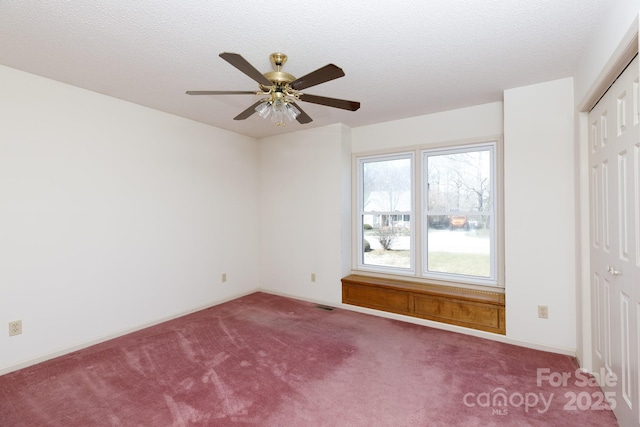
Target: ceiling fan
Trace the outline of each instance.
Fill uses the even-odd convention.
[[[287,56],[282,53],[274,53],[269,56],[275,70],[262,74],[238,53],[222,52],[219,56],[258,83],[259,91],[186,91],[187,95],[222,95],[245,94],[259,95],[264,97],[236,116],[233,120],[245,120],[256,112],[263,118],[270,118],[277,126],[285,126],[285,118],[304,124],[312,121],[311,117],[304,112],[296,102],[301,101],[354,111],[360,108],[359,102],[345,100],[302,93],[304,89],[345,76],[342,69],[333,64],[329,64],[301,77],[296,78],[292,75],[281,70],[287,60]]]

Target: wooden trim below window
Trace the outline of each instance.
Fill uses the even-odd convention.
[[[484,291],[448,286],[435,285],[392,279],[371,277],[359,275],[350,275],[342,278],[342,302],[348,304],[456,325],[506,335],[505,318],[505,294],[498,292]]]

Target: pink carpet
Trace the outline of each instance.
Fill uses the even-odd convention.
[[[0,426],[53,426],[76,427],[103,426],[537,426],[617,426],[613,413],[597,400],[601,389],[585,384],[573,358],[343,310],[326,311],[309,303],[262,293],[257,293],[220,305],[0,377]],[[553,382],[563,374],[570,376],[566,382]]]

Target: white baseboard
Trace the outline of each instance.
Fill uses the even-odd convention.
[[[552,346],[544,344],[520,340],[503,335],[468,328],[429,320],[416,318],[409,316],[397,314],[340,303],[339,307],[344,309],[363,313],[407,322],[435,328],[478,337],[513,345],[575,357],[576,355],[576,349]]]
[[[139,325],[135,327],[113,333],[72,346],[68,347],[33,358],[0,368],[0,375],[2,375],[28,367],[58,357],[113,339],[171,320],[203,310],[259,291],[257,288],[244,293],[234,295],[223,299],[217,300],[209,304],[201,306],[182,312],[176,313]]]
[[[516,339],[503,335],[443,323],[419,318],[376,310],[347,304],[316,300],[268,290],[260,289],[261,292],[268,293],[276,295],[335,307],[380,317],[388,318],[430,327],[437,329],[445,330],[478,337],[537,350],[544,351],[575,357],[576,355],[576,349],[552,346],[540,343],[525,341]]]
[[[0,375],[2,375],[40,363],[79,350],[149,327],[208,308],[257,292],[262,292],[271,294],[344,309],[352,311],[416,324],[478,337],[486,339],[538,350],[576,357],[576,349],[565,348],[514,339],[506,336],[428,320],[345,304],[304,298],[294,295],[285,294],[264,289],[257,288],[250,291],[225,298],[203,306],[157,319],[130,329],[124,330],[49,353],[8,366],[0,368]]]

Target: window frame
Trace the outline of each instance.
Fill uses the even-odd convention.
[[[410,267],[408,268],[377,266],[376,265],[364,264],[364,250],[363,245],[364,239],[363,228],[364,204],[363,185],[356,184],[356,199],[355,203],[356,221],[356,231],[355,235],[356,243],[356,254],[354,266],[359,270],[394,274],[416,276],[416,259],[415,250],[416,246],[414,226],[416,222],[415,210],[416,206],[415,202],[416,152],[403,150],[395,153],[359,156],[355,158],[356,164],[357,183],[363,183],[363,164],[369,162],[405,159],[409,159],[411,169],[410,173],[411,183],[410,189],[411,193],[411,210],[408,214],[410,215]],[[374,213],[377,215],[407,215],[406,211],[391,212],[383,211]]]
[[[458,141],[452,141],[368,152],[352,153],[353,196],[352,201],[353,216],[352,247],[352,272],[390,278],[398,277],[402,280],[409,278],[413,281],[431,284],[452,285],[478,289],[489,288],[504,288],[504,236],[503,203],[504,186],[503,175],[503,139],[501,135]],[[426,218],[426,199],[422,188],[424,172],[423,157],[424,152],[471,150],[475,148],[492,146],[492,180],[493,210],[491,215],[492,237],[491,241],[492,261],[490,278],[450,273],[441,273],[425,272],[427,267],[423,254],[427,250],[426,235],[428,229],[425,224]],[[386,160],[404,156],[411,155],[413,159],[412,163],[411,232],[411,269],[405,269],[367,265],[363,264],[362,197],[362,172],[361,161],[368,159]]]
[[[496,220],[497,212],[497,175],[496,171],[497,155],[497,142],[490,142],[434,148],[425,148],[420,150],[421,162],[421,171],[420,175],[421,183],[426,183],[428,172],[427,156],[433,156],[484,151],[489,151],[490,169],[490,211],[479,213],[471,211],[461,211],[455,213],[466,216],[479,215],[489,215],[489,230],[491,230],[490,249],[490,276],[477,276],[446,272],[436,272],[428,270],[427,258],[429,241],[428,236],[428,219],[430,212],[427,207],[428,199],[428,187],[423,184],[420,199],[423,210],[421,217],[422,229],[425,230],[426,236],[420,240],[422,247],[421,269],[420,273],[422,277],[481,285],[498,286],[498,265],[497,242],[498,237]],[[451,216],[452,211],[446,212],[442,210],[441,214]]]

